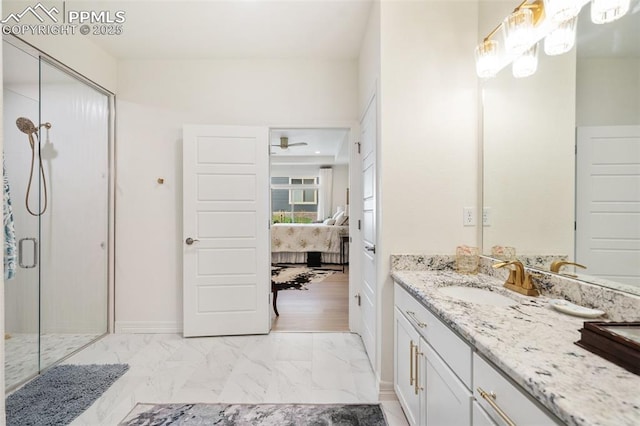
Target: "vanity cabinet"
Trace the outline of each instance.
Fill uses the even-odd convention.
[[[410,425],[470,425],[472,394],[470,390],[472,353],[470,347],[458,337],[410,295],[396,284],[394,317],[395,327],[394,387]]]
[[[561,423],[551,416],[529,396],[515,385],[493,366],[473,351],[475,350],[397,283],[394,286],[395,305],[394,312],[394,389],[410,425],[440,426],[445,425],[469,426],[524,425],[555,425]]]

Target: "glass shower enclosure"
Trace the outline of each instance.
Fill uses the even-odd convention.
[[[108,329],[110,186],[110,151],[112,95],[17,40],[5,39],[3,43],[3,95],[4,178],[3,211],[5,234],[4,260],[5,332],[5,389],[12,389],[105,334]]]

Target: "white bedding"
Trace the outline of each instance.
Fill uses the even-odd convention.
[[[339,226],[319,224],[273,224],[271,228],[271,248],[272,252],[311,252],[340,253],[341,235],[348,235],[348,226]]]

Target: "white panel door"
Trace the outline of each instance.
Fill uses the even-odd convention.
[[[576,210],[576,261],[588,267],[586,274],[624,283],[640,286],[640,126],[578,127],[577,137]]]
[[[361,123],[361,140],[360,150],[362,165],[362,191],[363,197],[362,210],[362,237],[363,245],[362,249],[361,294],[361,336],[370,361],[375,371],[377,358],[376,344],[377,332],[377,267],[375,250],[376,246],[376,124],[376,97],[374,96],[368,106]]]
[[[185,337],[269,333],[270,255],[269,234],[268,129],[260,127],[218,126],[189,126],[183,128],[183,312]]]

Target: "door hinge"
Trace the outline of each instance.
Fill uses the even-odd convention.
[[[361,152],[361,144],[360,142],[356,142],[357,146],[357,153],[360,154]]]
[[[358,220],[358,222],[357,229],[360,230],[361,230],[361,220]]]
[[[359,293],[357,293],[354,297],[357,301],[357,306],[361,306],[361,297]]]
[[[574,231],[577,230],[577,223],[578,222],[574,221]]]

